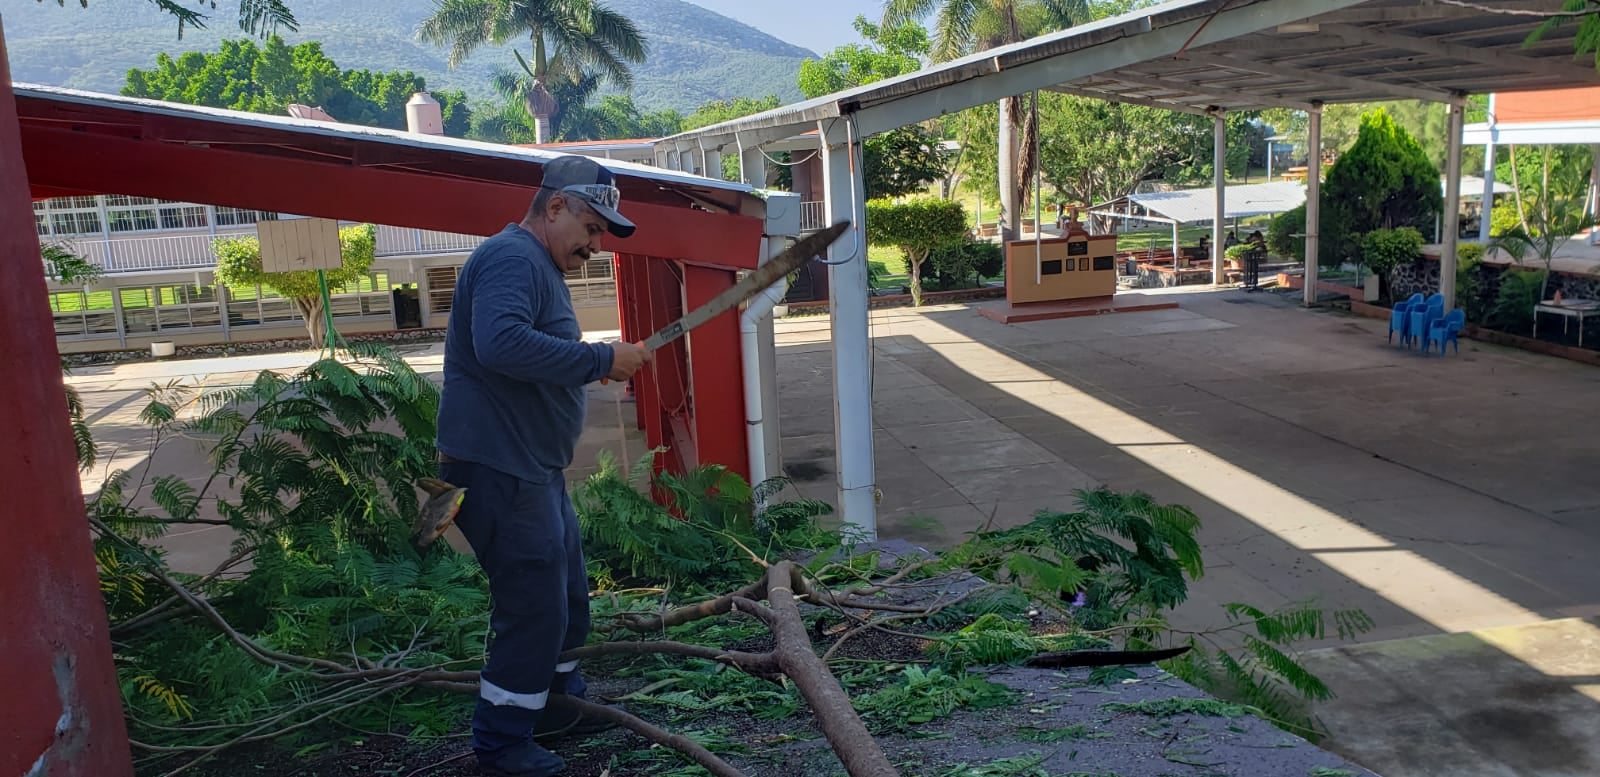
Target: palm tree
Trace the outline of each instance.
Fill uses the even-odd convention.
[[[932,57],[936,63],[1020,41],[1054,30],[1063,29],[1091,19],[1089,0],[885,0],[884,26],[893,26],[935,15]],[[1017,213],[1027,200],[1038,159],[1034,149],[1038,126],[1032,111],[1026,111],[1022,96],[1012,96],[999,101],[999,168],[1002,239],[1016,238]],[[1022,127],[1020,139],[1016,129]]]
[[[626,90],[632,86],[631,64],[643,63],[647,54],[647,41],[631,20],[595,0],[436,0],[435,12],[418,26],[417,36],[426,42],[450,46],[449,63],[453,68],[484,44],[502,45],[514,39],[528,38],[532,43],[531,58],[514,51],[528,81],[516,91],[536,124],[536,143],[548,142],[552,135],[551,120],[560,107],[554,94],[557,81],[580,83],[593,76]]]

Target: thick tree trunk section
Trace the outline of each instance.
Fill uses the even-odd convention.
[[[1001,211],[999,221],[1000,233],[1004,242],[1017,239],[1018,213],[1016,174],[1016,153],[1017,147],[1016,128],[1011,104],[1015,98],[1006,98],[998,102],[998,156],[997,163],[998,189]]]
[[[314,345],[320,346],[326,342],[326,330],[322,297],[314,297],[294,298],[293,302],[297,310],[303,318],[310,339]]]
[[[814,651],[795,600],[793,588],[797,570],[790,562],[784,562],[769,568],[767,576],[767,596],[771,609],[769,624],[774,634],[778,661],[812,709],[816,720],[850,777],[897,777],[898,773],[860,719],[849,697]]]

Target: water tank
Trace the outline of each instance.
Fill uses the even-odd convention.
[[[417,92],[411,97],[406,106],[407,126],[409,132],[433,135],[443,135],[442,110],[439,103],[427,92]]]

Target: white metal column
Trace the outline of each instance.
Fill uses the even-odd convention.
[[[1212,284],[1220,287],[1225,281],[1224,264],[1224,239],[1226,205],[1225,201],[1227,146],[1227,128],[1224,114],[1219,111],[1213,115],[1214,127],[1214,173],[1215,207],[1212,236],[1211,255],[1213,275]]]
[[[829,267],[830,315],[835,403],[835,433],[838,506],[843,523],[852,524],[868,541],[877,539],[872,407],[871,354],[865,233],[865,202],[860,138],[854,135],[853,114],[832,126],[848,131],[842,139],[829,133],[829,125],[821,124],[828,223],[849,219],[853,227],[829,248],[830,261],[840,262]]]
[[[1600,144],[1591,145],[1592,164],[1590,188],[1591,192],[1591,207],[1590,216],[1596,223],[1600,223]],[[1596,237],[1599,226],[1593,226],[1590,231],[1589,245],[1595,245],[1600,244]]]
[[[1495,95],[1490,93],[1486,119],[1489,130],[1489,140],[1484,147],[1485,156],[1483,174],[1484,186],[1478,237],[1477,242],[1487,244],[1491,237],[1491,225],[1496,176],[1495,170],[1496,145],[1494,141],[1495,115],[1494,109]]]
[[[1449,311],[1455,308],[1456,294],[1457,247],[1459,235],[1460,185],[1464,120],[1464,107],[1459,103],[1449,105],[1447,139],[1446,180],[1444,204],[1439,290],[1444,302],[1444,310]]]
[[[1308,155],[1305,223],[1304,305],[1311,306],[1316,305],[1319,264],[1318,251],[1320,223],[1321,125],[1321,102],[1313,104],[1308,114]]]

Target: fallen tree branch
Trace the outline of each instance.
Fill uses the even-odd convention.
[[[660,654],[677,655],[708,660],[728,665],[755,676],[770,679],[781,671],[773,654],[723,650],[718,648],[671,641],[621,641],[599,643],[563,652],[559,660],[565,661],[578,660],[608,655],[639,655]]]
[[[822,661],[827,664],[845,642],[865,630],[872,629],[886,633],[904,637],[913,637],[923,639],[931,639],[930,637],[892,630],[884,627],[888,623],[929,617],[968,598],[979,589],[974,588],[948,601],[935,603],[921,614],[904,614],[889,616],[875,621],[843,613],[848,617],[856,618],[859,624],[839,637],[822,656]]]
[[[597,704],[565,695],[551,695],[550,700],[552,706],[569,706],[575,708],[586,716],[615,723],[654,743],[678,751],[717,777],[746,777],[743,773],[726,762],[692,739],[665,731],[635,716],[620,709]]]
[[[774,651],[785,674],[790,678],[813,711],[816,720],[850,777],[898,777],[898,773],[856,712],[850,698],[814,651],[794,597],[793,581],[801,578],[792,562],[781,562],[767,570],[767,599],[774,617],[771,622],[776,644]]]
[[[704,618],[727,613],[733,609],[735,601],[741,599],[758,601],[766,596],[767,581],[764,577],[737,591],[709,600],[668,611],[664,614],[647,616],[635,613],[625,613],[617,616],[620,624],[630,630],[643,633],[656,632]]]

